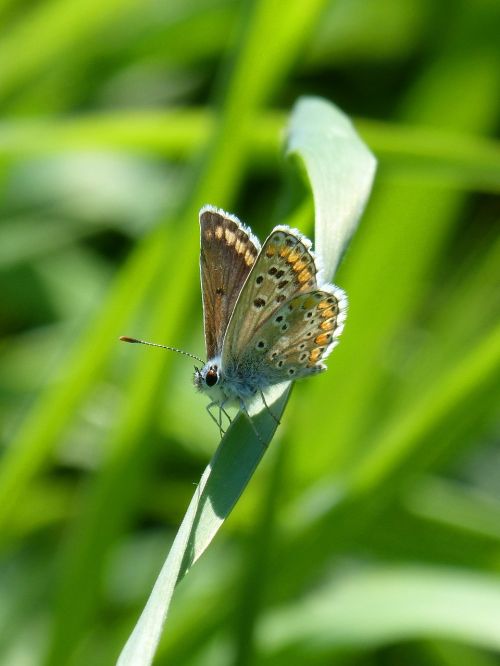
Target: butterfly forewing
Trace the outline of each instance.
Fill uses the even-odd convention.
[[[288,301],[298,294],[309,292],[316,289],[316,268],[314,258],[310,251],[310,243],[297,232],[287,228],[276,227],[265,242],[252,268],[238,299],[225,336],[222,353],[223,364],[242,358],[249,350],[250,341],[263,324]]]
[[[221,353],[223,340],[230,318],[243,285],[254,264],[260,248],[258,240],[233,216],[207,205],[200,212],[201,243],[200,260],[200,268],[204,315],[204,324],[207,358],[211,359]]]

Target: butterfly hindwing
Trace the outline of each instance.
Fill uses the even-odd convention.
[[[266,334],[269,326],[281,327],[282,336],[270,347],[266,357],[265,367],[268,368],[270,382],[272,377],[278,375],[293,379],[304,377],[325,370],[324,361],[336,345],[344,327],[347,301],[343,291],[332,285],[323,285],[321,289],[295,297],[270,319],[259,333]],[[287,328],[283,331],[285,323]]]
[[[266,321],[296,295],[309,292],[316,289],[316,267],[314,258],[310,250],[310,243],[297,232],[286,227],[276,227],[266,240],[250,272],[238,298],[225,335],[222,352],[223,364],[240,359],[249,349],[249,345],[255,334]]]
[[[282,305],[260,326],[256,329],[248,345],[248,356],[241,359],[244,365],[253,368],[265,384],[274,384],[288,379],[293,380],[320,372],[325,369],[323,362],[336,344],[344,324],[346,308],[346,298],[343,291],[332,285],[326,285],[319,289],[297,295]]]
[[[211,206],[205,206],[200,212],[201,247],[200,254],[200,268],[204,315],[204,324],[207,358],[211,359],[220,354],[224,337],[230,318],[243,285],[255,262],[260,248],[259,242],[237,218]]]

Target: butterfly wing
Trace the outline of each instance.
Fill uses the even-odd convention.
[[[211,359],[221,353],[223,340],[230,318],[243,285],[257,257],[260,247],[259,242],[237,218],[221,210],[211,206],[204,206],[200,212],[200,230],[201,234],[200,267],[204,317],[204,325],[207,359]]]
[[[222,367],[245,367],[246,371],[263,380],[262,384],[279,382],[289,378],[298,378],[324,370],[322,362],[333,348],[336,339],[342,330],[345,317],[346,301],[344,292],[333,285],[324,285],[319,290],[317,284],[317,267],[308,241],[300,233],[286,227],[276,227],[266,240],[243,286],[225,335],[222,352]]]

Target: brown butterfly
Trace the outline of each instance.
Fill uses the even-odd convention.
[[[320,373],[327,369],[323,362],[337,343],[345,321],[347,305],[346,295],[339,287],[321,282],[310,241],[297,231],[286,226],[276,226],[261,247],[257,238],[234,216],[212,206],[204,206],[200,212],[201,242],[200,266],[207,362],[200,368],[195,368],[194,385],[209,397],[208,411],[221,429],[221,418],[226,406],[236,404],[248,415],[247,402],[258,394],[265,404],[264,391],[270,386]],[[219,420],[209,410],[215,406],[219,406]],[[130,342],[144,342],[131,338],[120,338]]]

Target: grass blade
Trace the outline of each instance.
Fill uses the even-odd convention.
[[[174,543],[144,610],[118,661],[119,666],[135,666],[150,663],[153,658],[176,584],[200,556],[213,538],[240,496],[256,468],[276,429],[276,422],[265,409],[251,416],[261,441],[246,418],[241,415],[234,421],[201,479],[200,485],[192,500]],[[315,122],[318,104],[323,112],[322,125],[318,128],[326,134],[336,136],[338,123],[345,129],[346,117],[326,102],[316,100],[310,105],[305,100],[299,102],[300,114],[292,116],[290,138],[301,137],[294,149],[307,155],[307,167],[314,165],[310,176],[317,206],[322,212],[318,227],[324,237],[334,230],[336,243],[332,244],[338,251],[335,257],[331,249],[326,259],[332,262],[331,274],[339,258],[340,249],[345,247],[358,220],[354,218],[354,210],[360,210],[359,201],[364,204],[367,194],[365,182],[361,185],[353,179],[342,184],[349,189],[350,200],[359,204],[334,220],[326,215],[332,200],[329,183],[338,176],[330,154],[320,153],[314,158],[318,137],[303,136],[303,129]],[[267,402],[273,405],[273,413],[280,419],[288,398],[289,384],[285,387],[275,387],[273,398]],[[359,140],[353,131],[350,139],[343,131],[343,156],[346,162],[350,162],[349,144],[356,155],[359,150]],[[365,147],[369,165],[375,163]]]
[[[203,475],[178,532],[173,545],[142,614],[118,661],[119,666],[141,666],[152,662],[176,584],[203,553],[234,506],[252,476],[266,449],[263,442],[270,443],[278,424],[265,408],[252,416],[253,423],[263,441],[259,441],[247,417],[241,414],[234,420]],[[272,403],[273,413],[282,414],[287,401],[289,389],[278,393],[276,401]]]
[[[327,279],[331,279],[340,261],[342,254],[355,230],[371,190],[377,161],[356,132],[349,119],[335,106],[322,99],[305,97],[299,100],[293,111],[288,140],[288,154],[298,154],[304,162],[313,193],[315,208],[315,247]]]
[[[268,657],[262,663],[274,663],[271,655],[275,656],[293,646],[295,659],[299,650],[303,655],[322,654],[344,647],[363,649],[423,637],[439,637],[464,641],[486,648],[500,650],[500,585],[497,578],[491,575],[481,575],[447,569],[393,567],[389,569],[376,569],[351,575],[341,581],[335,580],[320,591],[290,610],[275,611],[264,620],[259,630],[264,650]]]

